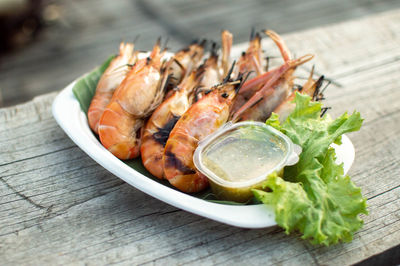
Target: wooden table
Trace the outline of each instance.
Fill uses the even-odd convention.
[[[51,116],[51,105],[56,93],[43,95],[27,103],[0,110],[0,264],[92,264],[233,264],[325,264],[338,265],[362,262],[368,264],[400,262],[400,99],[400,11],[396,10],[371,17],[284,36],[290,48],[298,54],[312,52],[317,55],[315,62],[317,70],[335,82],[326,93],[326,104],[332,107],[331,115],[336,116],[346,111],[359,110],[366,121],[360,131],[349,135],[356,147],[356,158],[350,174],[367,199],[370,214],[364,217],[365,225],[354,237],[353,242],[329,247],[314,246],[300,239],[298,235],[287,236],[277,227],[267,229],[249,230],[232,227],[177,209],[147,195],[125,183],[105,170],[86,155],[64,133]]]
[[[30,100],[35,96],[51,92],[64,87],[69,82],[101,62],[111,54],[116,52],[120,40],[132,41],[136,36],[140,36],[135,46],[139,49],[147,49],[153,45],[159,35],[164,39],[169,38],[168,46],[174,51],[188,44],[195,38],[206,38],[219,41],[221,29],[229,29],[234,35],[235,43],[247,42],[251,27],[258,29],[271,28],[281,34],[370,15],[378,12],[400,8],[400,0],[381,0],[377,1],[365,0],[301,0],[265,0],[259,1],[227,0],[168,0],[168,4],[163,0],[81,0],[77,1],[65,0],[41,0],[46,4],[44,10],[44,25],[33,42],[23,48],[6,55],[0,55],[0,107],[12,106]]]

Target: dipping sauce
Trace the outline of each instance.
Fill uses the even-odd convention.
[[[214,195],[219,199],[240,202],[245,202],[253,197],[251,189],[260,187],[270,174],[275,173],[282,176],[284,166],[296,163],[301,149],[296,148],[289,138],[275,129],[260,122],[247,121],[234,124],[227,124],[212,135],[203,140],[199,145],[194,154],[194,162],[197,169],[209,178],[210,184]]]
[[[266,173],[280,163],[285,157],[287,148],[279,137],[270,133],[272,132],[260,127],[240,127],[223,135],[209,144],[203,152],[202,158],[204,166],[206,167],[216,175],[224,180],[233,182],[248,181]]]

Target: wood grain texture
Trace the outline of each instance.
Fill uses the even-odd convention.
[[[332,107],[329,114],[336,116],[346,111],[360,111],[365,121],[361,131],[349,135],[356,148],[356,159],[349,173],[366,196],[370,214],[364,217],[365,225],[355,236],[353,242],[329,247],[313,246],[293,235],[287,236],[278,228],[247,230],[225,225],[179,210],[149,196],[128,185],[99,166],[76,146],[64,133],[51,116],[51,104],[56,94],[52,93],[39,97],[28,103],[0,110],[0,260],[4,265],[37,264],[119,264],[123,265],[140,264],[233,264],[265,265],[285,264],[289,265],[310,264],[336,265],[357,263],[400,245],[400,143],[398,139],[400,132],[400,12],[393,11],[368,18],[291,34],[284,36],[290,48],[297,54],[311,52],[317,55],[314,61],[318,71],[327,75],[337,85],[330,85],[326,93],[326,104]],[[271,42],[266,40],[264,44],[267,50],[277,53]]]
[[[140,36],[136,46],[140,49],[149,49],[158,37],[169,38],[168,46],[173,50],[179,49],[196,38],[208,38],[219,42],[221,29],[228,29],[234,33],[236,43],[247,42],[251,26],[259,29],[270,28],[282,34],[361,17],[400,7],[400,1],[392,0],[373,1],[369,0],[332,0],[279,0],[248,1],[238,0],[174,0],[167,3],[163,0],[120,0],[116,1],[98,0],[81,0],[77,1],[61,0],[47,0],[58,15],[58,19],[47,22],[34,42],[23,49],[14,52],[0,58],[0,93],[3,99],[0,106],[9,106],[29,100],[37,95],[58,90],[75,77],[101,63],[103,59],[116,52],[120,40],[132,41],[136,36]]]

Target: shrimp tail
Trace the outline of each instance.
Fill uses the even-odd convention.
[[[224,76],[226,76],[228,72],[229,66],[230,57],[231,49],[233,41],[233,36],[229,31],[225,30],[223,30],[221,34],[222,44],[222,56],[221,61],[223,73]]]
[[[193,161],[193,153],[200,141],[223,125],[228,120],[229,114],[229,108],[237,92],[237,87],[240,87],[243,80],[243,74],[237,79],[223,84],[217,85],[207,94],[200,100],[191,106],[180,118],[171,132],[165,147],[163,157],[163,161],[165,178],[174,186],[180,190],[189,193],[197,192],[206,188],[209,184],[208,179],[196,170]]]
[[[251,61],[253,64],[255,70],[257,74],[258,75],[262,75],[263,71],[263,70],[255,55],[252,55],[251,57]]]

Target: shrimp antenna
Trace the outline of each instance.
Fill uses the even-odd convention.
[[[207,43],[207,39],[204,39],[200,42],[199,46],[204,47],[205,47]]]
[[[250,75],[254,71],[250,71],[246,73],[243,73],[239,73],[237,79],[238,80],[240,80],[240,84],[235,89],[236,93],[238,93],[241,88]],[[246,74],[245,78],[244,76]]]
[[[218,49],[219,48],[217,43],[213,41],[212,43],[211,52],[211,56],[216,57],[218,57],[217,51]]]
[[[331,109],[331,107],[324,107],[322,108],[321,109],[321,113],[320,117],[322,118],[326,113],[328,109]]]
[[[140,37],[140,34],[138,34],[134,37],[133,42],[134,43],[136,43]]]
[[[165,82],[165,83],[161,91],[166,92],[170,83],[170,82],[172,78],[172,74],[169,74],[166,79]]]
[[[269,55],[271,56],[266,56],[265,58],[266,60],[279,58],[281,57],[277,56]]]
[[[232,73],[234,69],[234,67],[236,63],[236,61],[234,61],[231,66],[231,67],[228,72],[226,76],[223,81],[223,83],[225,83],[229,81]]]
[[[320,89],[323,83],[324,79],[324,75],[322,75],[316,82],[316,88],[313,95],[313,99],[317,100],[317,101],[321,99],[322,100],[323,98],[323,94],[322,96],[323,91],[320,91]]]
[[[257,38],[259,42],[263,39],[262,38],[259,32],[256,32],[255,37],[256,38]]]
[[[170,37],[169,39],[169,35],[166,39],[164,44],[163,49],[160,49],[165,51],[168,50],[167,44],[168,44]]]
[[[331,80],[326,80],[328,81],[326,85],[321,89],[321,95],[331,83]]]
[[[196,78],[198,78],[202,75],[204,74],[205,70],[205,65],[203,64],[201,65],[195,70],[195,74]]]
[[[296,91],[296,90],[300,92],[302,91],[303,87],[302,85],[298,84],[294,84],[292,91]]]
[[[270,57],[268,56],[264,59],[266,59],[266,62],[265,71],[268,72],[270,64]]]
[[[197,50],[196,52],[194,52],[192,56],[191,57],[191,58],[195,58],[198,54]]]
[[[160,46],[161,42],[161,36],[159,36],[156,42],[156,45],[159,46]]]
[[[180,68],[185,71],[185,67],[175,58],[173,58],[173,60],[179,67]]]
[[[250,37],[250,41],[252,41],[254,39],[255,35],[255,29],[254,25],[251,29]]]
[[[197,86],[199,87],[195,87],[193,90],[192,95],[194,95],[194,97],[193,101],[196,102],[199,100],[199,94],[198,96],[199,92],[199,88],[201,87]]]
[[[114,69],[110,74],[118,73],[126,71],[129,71],[123,68],[127,67],[125,66],[132,67],[136,64],[131,65],[133,64],[125,64],[120,66],[119,66]]]

